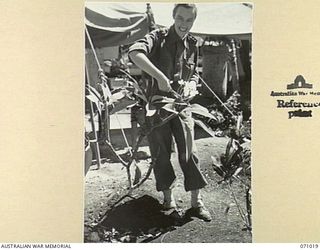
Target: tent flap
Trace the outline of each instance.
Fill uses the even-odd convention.
[[[115,46],[123,44],[130,44],[144,36],[149,30],[149,26],[148,17],[146,13],[142,12],[132,11],[126,10],[120,7],[114,6],[109,6],[105,5],[102,7],[98,5],[92,5],[85,7],[85,23],[87,27],[95,47],[104,47]],[[88,43],[85,44],[88,46]]]

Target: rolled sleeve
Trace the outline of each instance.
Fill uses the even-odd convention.
[[[145,35],[145,37],[141,39],[136,41],[129,49],[129,53],[131,53],[133,51],[138,51],[143,53],[148,56],[153,50],[159,39],[159,30],[155,30],[149,33],[150,34]]]

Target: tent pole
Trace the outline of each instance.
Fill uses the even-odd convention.
[[[90,117],[92,130],[94,134],[94,147],[96,155],[97,161],[97,168],[100,169],[101,165],[101,160],[99,144],[98,139],[97,133],[94,122],[93,104],[92,104],[91,100],[89,100],[90,106]],[[88,86],[89,84],[90,86],[88,71],[87,64],[85,64],[86,74],[86,78],[87,80],[85,84]]]
[[[238,83],[236,84],[239,84],[239,75],[238,62],[237,53],[237,49],[235,44],[235,40],[233,39],[231,39],[232,47],[233,54],[235,67],[236,73],[236,78]]]
[[[150,3],[146,3],[146,13],[148,17],[149,28],[149,32],[157,28],[156,27],[156,26],[153,13]]]
[[[110,117],[108,107],[106,107],[105,111],[105,115],[103,119],[103,135],[104,133],[108,141],[110,141]],[[89,42],[96,61],[96,63],[98,67],[99,76],[102,81],[101,74],[102,73],[103,75],[103,69],[102,69],[96,53],[92,40],[88,31],[87,26],[85,26],[85,31]]]
[[[94,135],[95,140],[94,144],[97,160],[97,169],[100,169],[101,165],[101,161],[100,150],[98,140],[98,138],[94,122],[93,105],[91,101],[89,99],[90,107],[90,114],[91,124]]]
[[[108,106],[107,106],[105,110],[105,120],[104,122],[105,128],[104,127],[106,135],[108,141],[112,141],[110,139],[110,118]]]

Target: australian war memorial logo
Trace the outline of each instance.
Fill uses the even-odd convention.
[[[287,90],[292,89],[307,88],[312,89],[313,84],[306,83],[306,82],[303,76],[302,75],[298,75],[295,79],[293,83],[287,85],[287,89],[289,89]]]
[[[301,75],[298,75],[295,79],[293,83],[287,84],[287,91],[271,91],[270,95],[276,99],[276,108],[281,109],[286,109],[288,112],[288,120],[297,117],[308,118],[313,117],[313,110],[316,108],[320,108],[320,102],[316,101],[312,101],[312,99],[319,99],[314,97],[320,96],[320,91],[318,92],[313,90],[313,84],[306,82],[305,78]]]

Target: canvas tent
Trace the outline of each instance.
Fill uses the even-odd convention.
[[[87,2],[85,10],[85,23],[93,40],[96,47],[100,47],[113,46],[123,44],[129,44],[142,37],[148,32],[151,24],[150,16],[146,12],[148,6],[144,3],[114,3],[92,2]],[[239,36],[247,35],[252,33],[252,10],[250,6],[239,3],[197,3],[198,15],[193,27],[191,33],[198,35],[216,35]],[[170,3],[150,3],[155,23],[160,26],[169,26],[173,24],[172,11],[174,4]]]
[[[129,44],[142,37],[149,31],[150,21],[146,12],[146,4],[140,5],[139,6],[131,4],[127,5],[123,4],[95,2],[96,3],[87,3],[85,10],[85,22],[95,47],[109,47],[124,44]]]
[[[192,29],[191,28],[191,33],[198,35],[241,35],[248,34],[252,33],[252,25],[251,21],[252,9],[247,5],[239,3],[197,3],[198,14]],[[172,10],[175,4],[161,3],[152,3],[151,6],[153,11],[156,24],[163,26],[169,26],[173,23],[172,14]]]

